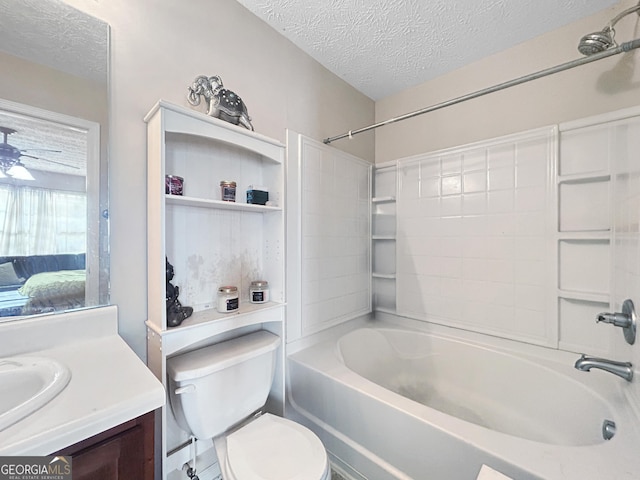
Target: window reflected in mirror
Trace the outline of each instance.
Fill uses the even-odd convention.
[[[65,311],[100,304],[99,245],[92,243],[92,231],[100,228],[96,220],[99,216],[99,169],[89,167],[98,163],[100,144],[98,123],[5,101],[0,101],[0,131],[2,138],[0,145],[0,317],[11,317]]]
[[[23,2],[0,0],[0,178],[0,321],[16,320],[33,314],[45,314],[109,304],[108,148],[109,100],[109,25],[59,0],[43,0]]]

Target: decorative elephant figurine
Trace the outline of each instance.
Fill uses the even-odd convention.
[[[212,116],[236,125],[239,124],[248,129],[254,131],[246,106],[240,97],[233,92],[224,88],[222,80],[219,76],[214,76],[208,77],[204,75],[199,75],[188,89],[189,90],[188,99],[189,103],[194,106],[199,106],[202,95],[208,103],[207,115]]]

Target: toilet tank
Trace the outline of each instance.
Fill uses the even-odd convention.
[[[179,426],[199,439],[213,438],[247,417],[265,404],[275,374],[276,352],[281,340],[278,336],[266,331],[262,330],[210,346],[168,358],[167,363],[170,403]]]

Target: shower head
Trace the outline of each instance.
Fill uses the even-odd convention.
[[[585,35],[580,40],[578,47],[579,52],[584,55],[587,56],[602,52],[616,46],[614,25],[624,17],[636,11],[640,16],[640,0],[639,3],[635,6],[623,11],[611,20],[603,30]]]
[[[604,30],[588,34],[581,38],[578,47],[579,52],[584,55],[587,56],[602,52],[616,45],[614,38],[615,32],[611,29],[605,28]]]

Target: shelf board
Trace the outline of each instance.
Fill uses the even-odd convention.
[[[242,327],[270,322],[282,322],[285,303],[271,302],[263,304],[254,304],[247,302],[241,304],[237,311],[230,313],[220,313],[214,308],[195,312],[178,326],[174,327],[169,327],[165,330],[161,330],[158,326],[149,321],[145,323],[154,332],[162,337],[163,349],[167,356],[203,339]]]
[[[382,203],[391,203],[396,201],[396,197],[394,196],[384,196],[382,197],[373,197],[371,201],[375,204]]]
[[[592,302],[601,303],[610,303],[610,295],[607,293],[597,293],[589,292],[571,291],[567,290],[559,289],[557,295],[560,298],[571,300],[575,300]]]
[[[384,279],[395,280],[396,278],[396,274],[392,274],[376,273],[372,273],[372,277],[375,278]]]
[[[394,235],[374,235],[370,238],[372,238],[372,240],[385,240],[392,241],[396,240],[396,236]]]
[[[578,174],[560,175],[557,178],[558,184],[569,183],[587,183],[609,181],[611,177],[610,173],[606,172],[598,172],[596,173],[588,174],[580,173]]]
[[[563,232],[559,232],[558,237],[559,241],[587,241],[591,240],[602,241],[610,241],[611,231],[607,230],[601,230],[597,231],[596,230],[592,231],[585,231]]]
[[[231,202],[216,200],[204,199],[202,198],[165,194],[166,204],[174,205],[198,207],[203,208],[239,211],[259,212],[282,211],[282,207],[243,203],[237,202]]]

